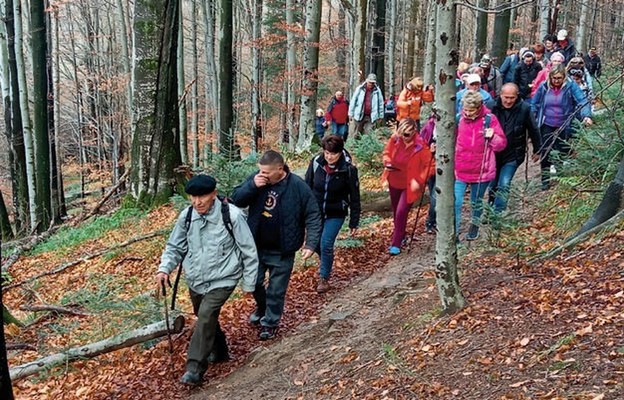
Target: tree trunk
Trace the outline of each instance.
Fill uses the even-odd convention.
[[[549,31],[550,13],[550,0],[540,0],[539,7],[539,11],[540,31],[539,36],[540,34],[539,41],[543,40],[546,35],[550,33]]]
[[[354,32],[352,55],[352,69],[350,86],[352,90],[364,80],[366,73],[365,64],[366,36],[368,1],[366,0],[354,0],[356,10],[355,17]]]
[[[54,62],[48,62],[50,91],[53,95],[49,102],[50,129],[52,133],[50,136],[51,146],[50,154],[52,158],[51,162],[52,174],[51,178],[52,182],[52,204],[54,215],[54,223],[59,224],[67,215],[67,210],[64,189],[61,154],[59,142],[60,130],[60,115],[61,105],[60,92],[61,88],[60,79],[60,27],[58,13],[58,9],[54,9],[54,20],[52,20],[52,13],[48,13],[46,18],[48,26],[48,44],[50,47],[50,53],[54,53]],[[54,27],[54,40],[52,40],[52,24]]]
[[[582,2],[581,9],[580,20],[577,32],[576,42],[575,44],[576,50],[582,52],[583,54],[587,54],[588,47],[587,44],[587,32],[588,18],[590,13],[590,9],[589,0]]]
[[[177,85],[178,103],[179,107],[178,112],[179,123],[180,149],[181,160],[182,164],[189,165],[188,145],[187,141],[188,137],[187,106],[185,89],[185,66],[184,43],[184,23],[182,2],[179,3],[179,29],[177,47],[177,74],[178,80]]]
[[[406,73],[406,80],[408,80],[412,77],[416,76],[415,72],[416,46],[417,36],[419,37],[423,34],[420,32],[416,33],[416,26],[419,26],[418,21],[418,0],[412,0],[410,3],[410,22],[408,26],[407,39],[407,44],[406,65],[405,69]],[[393,24],[396,23],[396,14],[393,19],[394,10],[391,8],[391,16],[390,25],[391,35],[397,30]],[[393,87],[391,93],[394,93],[394,87]]]
[[[476,40],[476,44],[474,56],[474,61],[479,61],[482,55],[488,52],[487,46],[488,32],[488,15],[486,12],[478,11],[477,16]],[[479,7],[484,8],[484,9],[489,7],[489,0],[479,0],[477,3]],[[494,30],[497,36],[498,31]]]
[[[338,42],[342,44],[336,47],[336,62],[338,74],[338,78],[342,81],[346,80],[347,52],[347,46],[344,42],[347,40],[346,25],[346,14],[345,7],[341,1],[339,5],[338,16]]]
[[[432,0],[429,0],[427,27],[424,72],[423,76],[425,85],[433,84],[435,81],[435,73],[436,39],[436,34],[437,12],[436,1]]]
[[[322,5],[322,1],[310,0],[306,2],[305,43],[305,48],[303,64],[303,85],[301,99],[299,129],[298,141],[296,147],[298,152],[302,152],[309,149],[312,139],[315,134],[315,113],[317,106],[318,86],[319,74],[318,76],[319,54],[320,28]]]
[[[12,384],[9,369],[5,336],[4,327],[4,323],[0,323],[0,398],[8,400],[13,400],[14,398],[12,388]],[[0,308],[4,310],[3,293],[4,279],[0,278]],[[0,250],[0,260],[2,259],[1,248]]]
[[[509,36],[509,30],[511,21],[510,16],[510,10],[506,10],[501,12],[500,11],[496,13],[494,21],[494,29],[495,35],[492,47],[492,57],[500,62],[505,59],[508,46]],[[509,2],[505,0],[498,0],[497,5],[497,9],[508,6]]]
[[[218,36],[217,38],[219,45],[218,75],[220,84],[219,89],[219,153],[230,160],[236,159],[235,137],[233,128],[233,82],[234,78],[233,63],[233,5],[232,0],[219,0],[219,13]]]
[[[386,25],[386,0],[375,0],[376,9],[375,28],[373,32],[372,65],[371,71],[376,74],[378,84],[383,93],[387,93],[387,87],[391,85],[386,85],[385,72],[385,60],[386,56],[385,49]],[[390,4],[394,0],[389,0]]]
[[[35,167],[35,152],[33,140],[33,135],[30,123],[30,110],[24,57],[22,23],[22,14],[20,1],[12,1],[13,8],[15,35],[14,33],[15,42],[15,55],[17,75],[17,86],[20,94],[14,92],[14,99],[16,96],[19,100],[18,112],[21,116],[24,145],[26,161],[26,169],[28,193],[29,204],[30,228],[36,226],[37,222],[37,209],[35,179],[36,170]]]
[[[608,220],[619,212],[624,209],[624,156],[620,161],[616,175],[605,191],[602,201],[595,210],[590,218],[583,225],[569,240],[576,237]]]
[[[286,56],[287,62],[286,74],[287,86],[286,119],[289,141],[288,139],[289,150],[294,150],[297,140],[297,130],[295,124],[296,113],[295,102],[295,87],[296,65],[296,47],[294,29],[296,29],[295,22],[296,0],[286,0],[286,21],[288,28],[286,33],[287,41],[287,52]]]
[[[199,169],[200,161],[199,134],[199,109],[198,100],[199,96],[198,89],[199,84],[198,63],[197,30],[197,25],[198,21],[197,16],[197,4],[196,0],[191,0],[191,15],[192,21],[190,25],[191,33],[191,60],[192,64],[191,89],[191,132],[193,155],[192,165],[195,170]]]
[[[204,149],[205,161],[207,164],[210,158],[208,155],[212,154],[215,141],[218,149],[218,135],[215,140],[212,133],[219,131],[218,104],[218,96],[220,83],[217,77],[216,57],[206,56],[206,71],[205,88],[206,108],[205,127],[206,141]],[[205,46],[205,54],[216,54],[215,45],[215,14],[213,6],[214,2],[201,1],[202,13],[204,17],[205,29],[205,36],[204,40]]]
[[[455,78],[455,73],[458,62],[458,54],[455,39],[455,27],[456,5],[452,2],[447,2],[443,0],[436,0],[437,5],[436,54],[436,65],[435,69],[438,73],[436,84],[436,101],[441,119],[436,126],[437,133],[436,164],[437,223],[438,233],[436,237],[436,282],[444,313],[454,313],[463,308],[466,303],[460,287],[457,271],[457,257],[456,234],[454,220],[454,183],[455,131],[456,127],[455,118],[455,97],[456,93]]]
[[[263,0],[252,0],[252,77],[251,88],[252,92],[251,107],[251,113],[252,135],[253,139],[252,144],[252,151],[257,153],[263,134],[263,120],[261,103],[262,71],[262,51],[260,42],[262,34],[262,18]]]
[[[66,352],[54,354],[10,369],[10,377],[14,380],[19,380],[55,366],[79,359],[91,358],[150,340],[165,336],[168,332],[166,321],[161,321],[156,323],[139,328],[98,342],[67,350]],[[177,333],[181,332],[185,322],[183,316],[178,316],[169,318],[170,333]]]
[[[13,230],[11,226],[7,209],[1,191],[0,192],[0,237],[3,243],[14,238]]]
[[[30,8],[32,23],[31,39],[33,70],[33,113],[35,148],[36,195],[38,231],[42,232],[47,230],[52,222],[51,187],[50,155],[48,103],[49,88],[47,60],[48,53],[47,38],[47,31],[44,12],[45,6],[44,1],[31,1]]]
[[[181,164],[179,141],[177,98],[177,68],[176,63],[178,26],[178,0],[138,0],[135,4],[135,51],[136,57],[134,75],[135,75],[134,104],[136,109],[138,140],[133,145],[133,166],[138,165],[138,177],[133,167],[133,193],[140,204],[157,204],[167,200],[173,192],[173,186],[176,182],[175,167]]]

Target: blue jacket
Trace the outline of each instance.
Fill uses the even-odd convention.
[[[364,116],[364,101],[366,90],[366,81],[355,89],[350,101],[348,115],[356,121],[361,121]],[[384,101],[382,92],[376,84],[371,94],[371,123],[373,123],[379,119],[383,119],[384,115]]]
[[[302,178],[291,173],[286,165],[284,170],[289,174],[285,177],[286,187],[278,204],[282,221],[280,234],[281,242],[281,254],[292,254],[299,250],[305,241],[305,248],[315,250],[320,240],[321,230],[321,216],[317,202],[312,191]],[[257,172],[248,177],[246,181],[234,188],[231,199],[235,205],[242,208],[249,206],[247,222],[257,244],[260,235],[259,228],[261,214],[264,210],[266,194],[272,185],[268,185],[256,188],[253,179]]]
[[[513,82],[515,69],[518,63],[519,59],[518,54],[512,54],[507,56],[498,71],[503,75],[503,83]]]
[[[587,100],[583,92],[578,85],[569,80],[565,80],[562,89],[562,114],[566,120],[570,115],[575,114],[575,117],[580,120],[592,116],[591,107],[591,101]],[[545,81],[540,86],[531,101],[531,106],[536,116],[538,127],[542,127],[544,120],[544,99],[547,92],[550,88],[549,82]],[[565,127],[568,128],[571,122],[571,118]]]
[[[479,92],[483,98],[483,103],[490,111],[495,104],[495,100],[492,97],[488,92],[481,88],[480,87]],[[457,92],[456,97],[456,114],[460,113],[463,108],[462,99],[464,95],[469,89],[464,89]]]

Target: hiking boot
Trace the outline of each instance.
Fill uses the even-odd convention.
[[[479,226],[474,224],[471,224],[471,225],[468,232],[466,236],[466,240],[470,241],[475,240],[479,237]]]
[[[259,339],[263,341],[272,339],[276,336],[278,329],[278,327],[271,327],[263,326],[259,334]]]
[[[260,320],[262,319],[263,315],[260,314],[258,310],[256,310],[250,315],[249,319],[249,323],[256,326],[260,324]]]
[[[316,289],[317,293],[318,293],[320,294],[325,293],[331,289],[331,288],[326,278],[320,278]]]
[[[395,255],[399,255],[401,252],[400,248],[393,246],[392,245],[389,249],[389,254],[395,256]]]
[[[180,380],[181,383],[189,385],[199,385],[201,384],[203,380],[200,374],[188,371],[184,373],[184,374]]]
[[[214,352],[211,352],[208,358],[208,363],[213,364],[221,363],[226,362],[230,360],[228,352],[216,351],[212,351]]]

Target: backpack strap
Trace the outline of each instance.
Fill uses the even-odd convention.
[[[222,220],[228,232],[232,238],[235,238],[233,229],[233,225],[231,219],[229,205],[229,201],[227,197],[222,196],[218,196],[218,198],[221,202],[221,210]]]
[[[187,212],[185,218],[185,226],[187,233],[189,229],[191,224],[193,207],[191,206],[190,205],[187,209]]]
[[[486,129],[490,128],[491,121],[492,115],[493,114],[487,113],[484,118],[484,129]]]

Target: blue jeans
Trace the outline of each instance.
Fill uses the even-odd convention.
[[[498,169],[496,179],[491,182],[495,193],[494,206],[494,210],[497,214],[503,212],[507,207],[510,191],[511,182],[518,168],[518,164],[515,160],[505,164]]]
[[[255,289],[253,295],[257,305],[258,313],[263,316],[260,322],[262,326],[273,327],[278,326],[284,309],[285,297],[291,274],[293,269],[295,254],[282,255],[280,252],[269,252],[258,249],[259,262],[258,273]],[[264,283],[267,270],[269,273],[269,280],[266,289]]]
[[[348,123],[340,124],[335,123],[337,122],[332,121],[332,130],[333,134],[338,135],[344,138],[347,134],[348,127]]]
[[[323,225],[320,243],[316,250],[320,257],[320,277],[324,279],[328,279],[331,273],[334,259],[334,247],[335,241],[346,218],[342,217],[343,218],[329,218],[324,220]]]
[[[472,215],[472,224],[478,224],[483,210],[483,197],[490,183],[490,181],[478,183],[466,183],[455,179],[454,189],[455,201],[455,220],[456,234],[459,234],[460,230],[461,211],[464,198],[464,194],[469,184],[470,186],[470,199]]]

